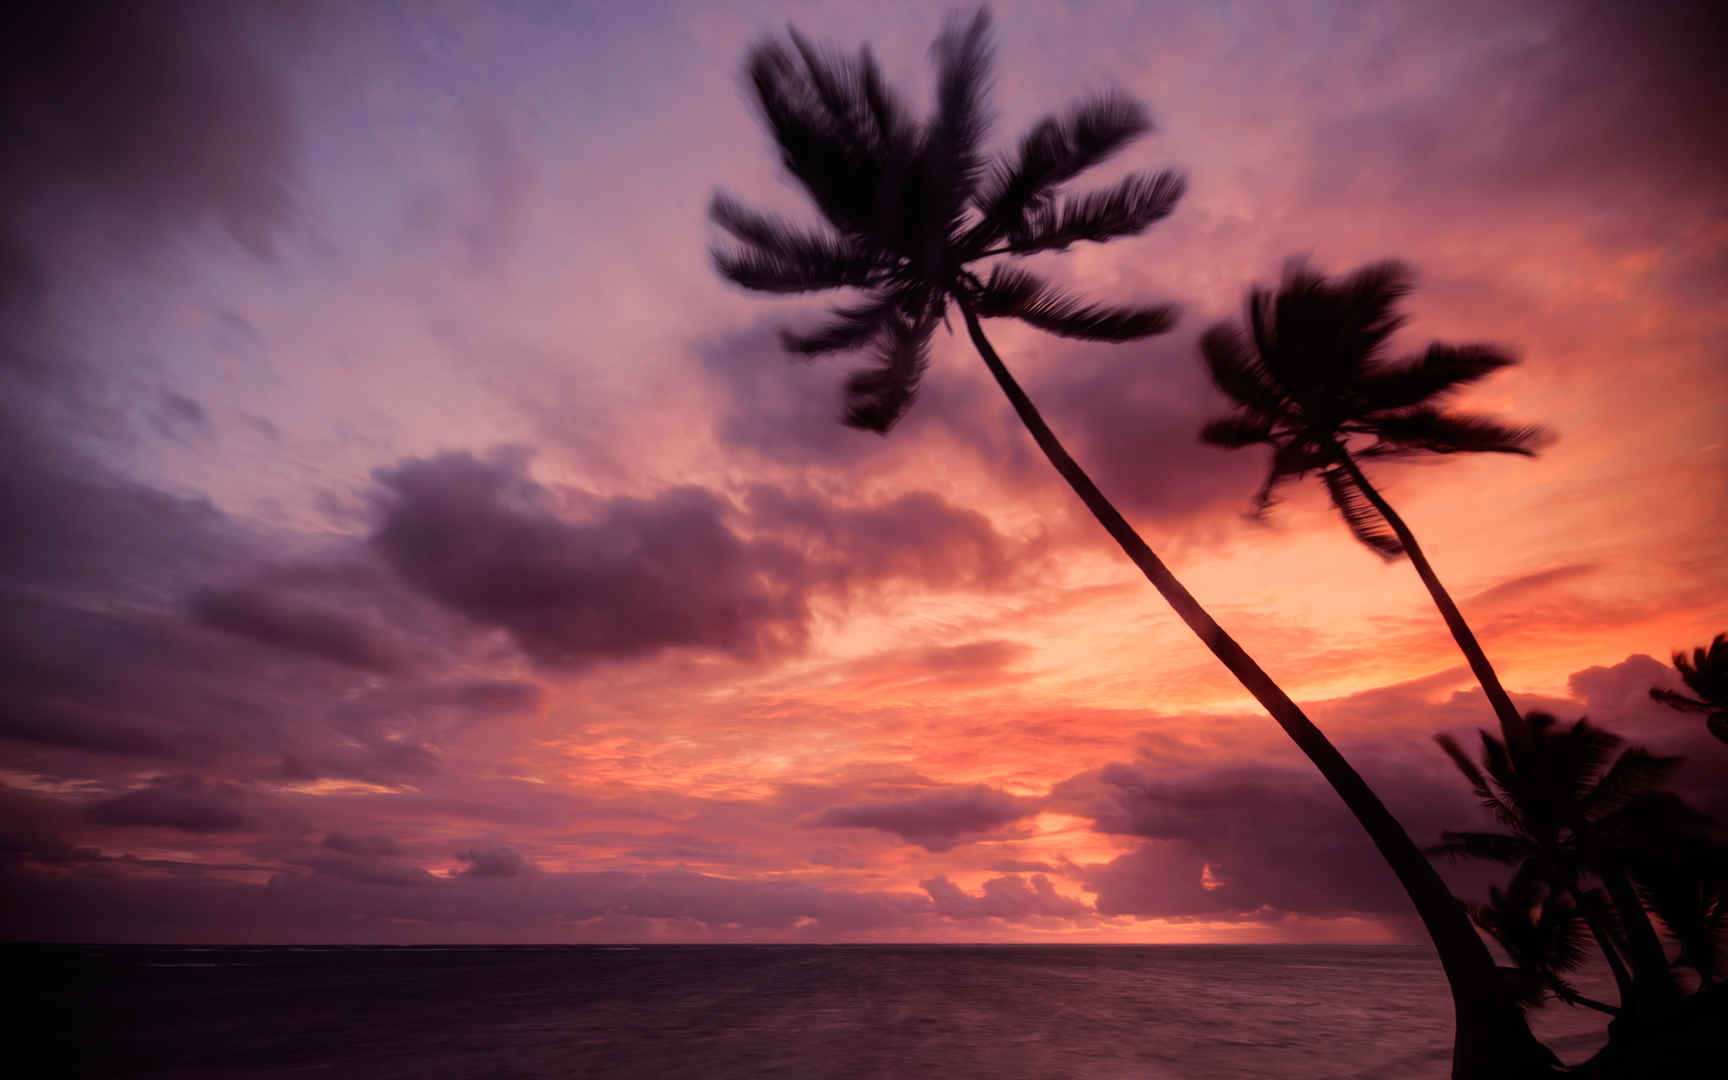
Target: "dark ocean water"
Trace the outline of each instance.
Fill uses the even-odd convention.
[[[325,949],[12,946],[3,949],[10,984],[34,989],[21,1029],[59,1076],[181,1078],[377,1077],[422,1080],[526,1080],[530,1078],[991,1078],[997,1080],[1130,1077],[1151,1080],[1443,1078],[1449,1057],[1450,1008],[1437,964],[1428,948],[1345,946],[1119,946],[897,947],[710,946]],[[1579,1060],[1600,1043],[1594,1017],[1551,1005],[1538,1026],[1566,1060]]]

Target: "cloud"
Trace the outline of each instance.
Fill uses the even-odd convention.
[[[402,848],[397,842],[388,837],[379,835],[354,835],[338,831],[334,831],[327,834],[323,842],[325,847],[335,851],[358,856],[393,856],[402,854]]]
[[[573,668],[605,659],[642,658],[673,648],[704,648],[746,657],[787,649],[801,640],[805,611],[798,558],[777,545],[744,539],[730,528],[725,503],[699,488],[674,489],[648,500],[623,497],[602,501],[584,520],[571,522],[554,511],[551,493],[530,479],[521,458],[500,457],[488,462],[462,452],[408,463],[377,473],[386,493],[372,544],[404,578],[478,623],[508,630],[528,655],[548,666]]]
[[[981,784],[926,792],[898,800],[863,802],[833,807],[817,815],[811,823],[821,827],[868,828],[887,832],[932,852],[943,852],[993,833],[1037,813],[1038,800],[1019,798]]]
[[[292,856],[285,860],[288,864],[309,869],[320,875],[342,881],[367,885],[422,887],[436,885],[441,880],[423,868],[405,864],[389,859],[361,856],[339,852],[326,852]]]
[[[1572,582],[1596,573],[1600,566],[1594,563],[1573,563],[1517,576],[1501,582],[1472,596],[1468,603],[1473,606],[1486,606],[1505,603],[1525,598],[1548,590],[1555,585]]]
[[[249,827],[250,819],[237,805],[238,793],[231,785],[208,785],[198,775],[186,775],[160,778],[149,786],[91,804],[86,811],[86,819],[94,824],[127,827],[165,827],[193,833],[233,832]]]
[[[811,572],[838,587],[894,579],[936,588],[983,587],[999,584],[1012,572],[1014,554],[983,513],[954,506],[941,497],[928,491],[910,491],[875,505],[847,506],[809,493],[795,494],[767,485],[755,485],[746,493],[744,503],[751,525],[796,548],[815,569]]]
[[[936,913],[945,917],[957,919],[995,918],[1022,922],[1039,918],[1082,919],[1093,914],[1092,909],[1082,901],[1059,895],[1045,874],[1036,873],[1030,879],[1017,875],[1006,875],[984,881],[980,895],[967,894],[945,877],[939,876],[919,883],[930,896]]]
[[[259,585],[199,589],[189,602],[193,618],[201,624],[271,646],[372,672],[395,673],[404,670],[406,663],[384,631],[344,613],[281,594]]]
[[[212,217],[248,248],[265,252],[292,212],[299,143],[284,97],[265,69],[249,35],[250,18],[222,4],[170,1],[116,10],[99,3],[74,2],[21,10],[6,17],[0,80],[0,117],[11,152],[0,172],[10,245],[36,241],[18,235],[46,204],[61,210],[76,206],[118,237],[153,242],[168,232]]]
[[[457,858],[467,866],[457,873],[461,877],[481,878],[512,878],[532,871],[534,867],[518,852],[511,848],[499,846],[494,848],[469,850],[458,853]]]

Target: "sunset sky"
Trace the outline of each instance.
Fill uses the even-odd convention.
[[[776,330],[813,325],[826,303],[743,293],[714,274],[706,207],[715,189],[811,221],[743,93],[745,50],[788,25],[841,47],[870,44],[891,81],[922,105],[942,11],[919,3],[145,4],[100,14],[7,16],[0,191],[0,937],[185,942],[973,941],[1419,941],[1398,884],[1319,775],[1147,586],[1038,454],[963,336],[942,332],[920,401],[886,439],[838,423],[845,363],[787,360]],[[1666,658],[1728,629],[1728,96],[1719,70],[1723,25],[1702,6],[1583,3],[1076,3],[995,3],[994,148],[1005,149],[1038,117],[1110,88],[1147,102],[1158,130],[1074,185],[1081,191],[1138,169],[1181,168],[1190,186],[1176,213],[1141,236],[1041,258],[1037,268],[1092,299],[1180,303],[1174,332],[1129,346],[1079,344],[999,321],[988,332],[1062,438],[1194,593],[1343,748],[1422,844],[1485,821],[1431,736],[1491,725],[1493,716],[1407,562],[1385,563],[1353,540],[1314,484],[1249,520],[1264,453],[1201,447],[1196,430],[1228,407],[1203,374],[1195,339],[1296,254],[1328,274],[1397,256],[1420,273],[1399,351],[1436,341],[1501,343],[1523,358],[1459,403],[1552,431],[1542,454],[1375,466],[1373,477],[1414,528],[1518,701],[1692,758],[1678,783],[1700,805],[1728,813],[1728,749],[1646,692],[1678,683]],[[1467,897],[1495,879],[1479,868],[1445,868]]]

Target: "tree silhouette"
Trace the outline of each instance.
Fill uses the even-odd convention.
[[[1718,634],[1707,649],[1703,647],[1695,648],[1690,663],[1683,650],[1673,653],[1673,665],[1695,697],[1662,688],[1652,687],[1649,692],[1653,699],[1678,710],[1705,715],[1707,728],[1717,739],[1728,743],[1728,634]]]
[[[1579,993],[1564,977],[1585,963],[1592,930],[1569,892],[1555,889],[1536,874],[1523,867],[1505,891],[1490,886],[1489,903],[1471,908],[1472,919],[1502,946],[1513,966],[1501,969],[1519,1003],[1532,1007],[1544,1004],[1550,994],[1568,1004],[1585,1006],[1617,1017],[1622,1010]]]
[[[1646,1017],[1671,1005],[1676,995],[1667,959],[1633,882],[1628,865],[1636,861],[1671,862],[1655,856],[1670,845],[1670,837],[1690,833],[1699,818],[1664,788],[1681,759],[1652,755],[1583,719],[1564,728],[1549,714],[1533,712],[1526,717],[1528,748],[1516,749],[1484,730],[1480,767],[1449,734],[1436,739],[1469,783],[1476,796],[1504,827],[1505,832],[1447,831],[1435,852],[1486,859],[1511,866],[1571,897],[1591,929],[1620,986],[1622,1007]],[[1588,875],[1601,881],[1612,901],[1612,912],[1583,884]]]
[[[1292,260],[1277,290],[1251,289],[1247,300],[1247,335],[1229,322],[1216,324],[1201,338],[1201,351],[1214,384],[1239,406],[1236,413],[1205,424],[1201,439],[1230,449],[1266,444],[1273,450],[1267,477],[1255,499],[1257,513],[1269,508],[1280,485],[1317,472],[1354,537],[1385,559],[1407,554],[1491,703],[1509,743],[1524,743],[1523,721],[1476,638],[1404,521],[1363,474],[1358,459],[1470,452],[1533,454],[1541,430],[1443,409],[1453,392],[1515,362],[1510,354],[1490,346],[1432,344],[1417,355],[1394,361],[1385,357],[1387,340],[1405,322],[1396,305],[1411,289],[1414,274],[1400,262],[1368,265],[1336,283]]]
[[[1177,173],[1135,174],[1100,192],[1064,195],[1062,186],[1151,127],[1141,106],[1118,94],[1098,98],[1035,124],[1012,154],[988,161],[981,147],[987,124],[983,97],[990,56],[987,13],[981,11],[965,25],[953,24],[935,43],[936,102],[930,119],[918,123],[883,82],[867,48],[853,58],[817,48],[793,31],[789,46],[769,40],[752,49],[746,68],[752,89],[787,170],[800,182],[827,225],[808,229],[747,208],[721,193],[712,201],[711,218],[737,242],[712,252],[718,271],[743,287],[781,294],[853,288],[863,294],[814,331],[782,335],[788,350],[805,355],[866,351],[871,361],[846,383],[846,423],[885,434],[911,405],[927,361],[929,341],[951,305],[961,316],[973,345],[1045,457],[1176,612],[1311,759],[1357,817],[1402,882],[1433,940],[1452,988],[1457,1024],[1453,1073],[1460,1077],[1532,1076],[1553,1066],[1553,1055],[1534,1039],[1464,910],[1421,851],[1362,778],[1273,680],[1199,605],[1062,446],[983,333],[982,318],[1011,317],[1062,336],[1121,342],[1161,332],[1175,321],[1171,307],[1104,307],[1064,294],[1018,266],[996,261],[986,272],[974,268],[983,260],[1061,250],[1081,240],[1101,242],[1138,233],[1171,212],[1184,187]]]

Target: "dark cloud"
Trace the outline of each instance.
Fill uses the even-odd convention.
[[[66,225],[93,226],[118,241],[112,251],[156,243],[170,233],[212,219],[252,251],[267,252],[292,211],[299,141],[284,97],[264,67],[253,35],[262,16],[280,34],[277,14],[199,0],[176,0],[121,7],[81,0],[65,3],[14,6],[0,21],[0,121],[8,151],[0,168],[0,200],[5,207],[0,246],[7,276],[0,288],[11,295],[22,274],[44,275],[48,253],[41,249]]]
[[[201,589],[192,596],[189,608],[194,619],[201,624],[266,645],[361,669],[383,673],[403,672],[407,664],[385,631],[350,615],[254,584],[249,586]]]
[[[878,505],[848,506],[811,494],[795,494],[760,484],[747,491],[745,505],[752,526],[766,531],[799,550],[813,567],[811,572],[838,586],[891,579],[911,581],[934,588],[990,585],[1002,581],[1013,569],[1013,554],[987,518],[975,511],[956,507],[931,491],[911,491]]]
[[[207,784],[200,776],[188,774],[158,779],[149,786],[91,804],[86,811],[86,819],[93,824],[113,826],[162,827],[197,833],[231,832],[247,828],[251,821],[238,804],[238,792],[231,785]]]
[[[1145,839],[1139,848],[1110,862],[1082,867],[1082,883],[1094,894],[1099,914],[1183,918],[1279,917],[1283,913],[1323,916],[1351,914],[1407,919],[1410,901],[1362,828],[1328,784],[1310,769],[1272,765],[1202,770],[1148,758],[1131,765],[1117,763],[1066,781],[1051,794],[1051,808],[1092,818],[1096,831]],[[1439,751],[1389,762],[1370,747],[1345,747],[1345,751],[1385,799],[1419,845],[1438,841],[1441,829],[1487,826],[1466,785],[1455,777]],[[1486,880],[1479,866],[1446,867],[1467,896],[1480,892]]]
[[[1038,812],[1039,800],[1019,798],[981,784],[923,792],[899,800],[863,802],[833,807],[814,817],[812,824],[824,827],[870,828],[887,832],[933,852],[942,852],[1001,830]]]
[[[1614,247],[1660,239],[1675,211],[1705,211],[1728,193],[1728,155],[1719,136],[1728,100],[1718,61],[1728,37],[1728,22],[1717,5],[1669,1],[1644,5],[1600,3],[1554,5],[1542,13],[1540,34],[1508,35],[1497,47],[1470,50],[1470,62],[1439,86],[1439,98],[1427,95],[1384,106],[1365,94],[1363,110],[1336,119],[1316,132],[1311,198],[1318,203],[1351,207],[1392,202],[1433,212],[1603,215],[1611,224],[1589,223]],[[1448,29],[1476,35],[1477,10]]]
[[[1061,896],[1043,873],[1037,873],[1029,879],[1018,875],[1006,875],[984,881],[979,896],[968,894],[946,878],[941,876],[921,882],[920,886],[929,894],[937,914],[948,918],[967,919],[991,918],[1020,921],[1042,918],[1077,919],[1093,915],[1092,909],[1080,900]]]
[[[459,852],[456,857],[466,865],[458,874],[463,877],[480,878],[513,878],[532,871],[534,866],[515,849],[500,846],[486,849],[477,849]]]
[[[671,649],[700,649],[751,659],[787,652],[803,645],[812,594],[839,595],[889,581],[912,582],[932,588],[984,588],[1006,580],[1022,555],[979,513],[954,506],[933,493],[913,491],[879,504],[849,505],[807,491],[793,493],[761,484],[748,490],[740,507],[703,488],[675,488],[648,498],[601,498],[577,492],[556,492],[533,481],[520,452],[497,452],[486,459],[462,452],[407,462],[376,473],[383,490],[371,545],[407,582],[478,624],[507,630],[529,656],[548,667],[580,668],[595,662],[645,659]]]
[[[478,623],[509,630],[527,654],[550,666],[577,667],[599,660],[647,657],[668,648],[695,646],[747,657],[780,650],[801,641],[805,608],[800,586],[801,560],[778,545],[744,539],[727,524],[727,505],[703,490],[678,488],[651,499],[615,498],[601,503],[584,521],[572,522],[556,513],[551,492],[532,482],[520,457],[484,461],[464,453],[413,461],[377,474],[387,493],[372,544],[407,580]]]
[[[342,881],[367,885],[425,887],[439,884],[440,879],[421,867],[405,864],[392,859],[374,857],[370,853],[359,855],[335,851],[292,856],[285,860],[288,864],[309,869],[320,875]]]

